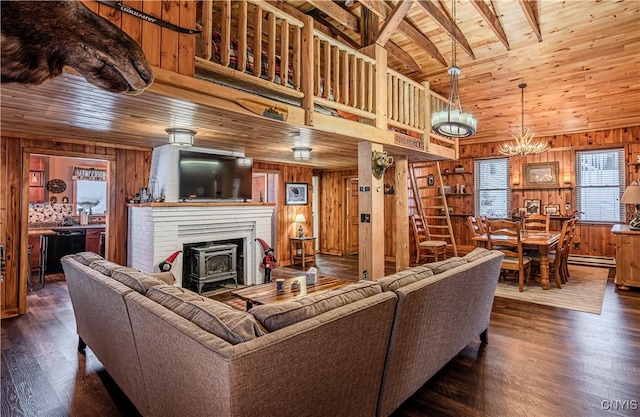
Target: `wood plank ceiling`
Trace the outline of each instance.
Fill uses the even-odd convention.
[[[479,119],[478,133],[466,142],[509,140],[521,123],[519,83],[526,83],[525,125],[539,136],[630,126],[640,124],[640,1],[544,0],[457,0],[457,24],[460,42],[457,52],[457,62],[462,71],[459,84],[463,108]],[[257,121],[254,117],[190,102],[185,99],[172,99],[154,90],[137,97],[114,95],[96,89],[77,76],[66,74],[60,79],[35,87],[2,84],[1,130],[9,132],[153,147],[166,144],[165,127],[189,126],[198,131],[196,146],[245,152],[249,156],[268,161],[292,163],[291,146],[299,144],[314,148],[309,165],[331,169],[350,168],[357,166],[357,143],[352,139],[268,120]],[[279,1],[274,4],[291,11],[309,13],[324,26],[324,30],[358,45],[376,38],[374,30],[360,36],[359,26],[384,25],[385,19],[376,20],[375,15],[406,14],[404,20],[389,23],[398,26],[397,30],[384,30],[390,66],[417,81],[430,81],[432,89],[446,97],[449,85],[447,67],[451,62],[451,4],[446,1],[414,0],[408,10],[397,2],[361,1],[347,7],[342,0],[334,2],[322,1]],[[293,131],[301,131],[300,137],[290,137]]]

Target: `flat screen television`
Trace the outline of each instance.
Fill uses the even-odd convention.
[[[179,151],[179,191],[180,199],[196,199],[218,201],[250,201],[252,196],[252,159],[248,158],[187,151]]]

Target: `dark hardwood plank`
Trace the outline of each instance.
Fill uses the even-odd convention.
[[[639,411],[623,407],[625,400],[640,402],[640,290],[616,292],[614,282],[608,282],[601,316],[499,298],[495,299],[489,332],[489,344],[482,345],[479,339],[472,342],[394,412],[393,417],[440,416],[635,416]],[[21,317],[2,320],[1,391],[1,416],[138,416],[137,411],[109,376],[88,347],[85,357],[78,353],[74,319],[65,281],[48,277],[46,287],[28,294],[28,313]],[[317,264],[320,275],[353,280],[357,276],[358,256],[339,257],[318,255]],[[271,279],[300,276],[302,269],[298,266],[276,268]],[[239,308],[245,309],[244,302],[231,297],[229,293],[214,296]],[[618,408],[603,409],[606,401],[619,401]],[[394,273],[393,264],[386,264],[387,273]]]

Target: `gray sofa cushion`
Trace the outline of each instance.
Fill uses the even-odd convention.
[[[157,278],[156,278],[132,268],[124,267],[113,271],[112,278],[131,288],[144,296],[150,288],[157,285],[166,285],[164,282]]]
[[[449,270],[465,264],[468,262],[466,258],[454,257],[442,261],[425,264],[424,266],[431,269],[436,275]]]
[[[484,248],[478,247],[464,256],[463,258],[467,260],[467,262],[472,262],[479,259],[489,255],[490,251],[488,249]]]
[[[74,259],[79,262],[86,266],[89,266],[92,262],[100,260],[104,260],[104,258],[92,252],[80,252],[73,255]]]
[[[365,281],[361,281],[354,284],[348,285],[344,287],[321,294],[308,296],[296,300],[280,303],[256,306],[249,311],[270,332],[308,319],[331,310],[374,295],[381,292],[381,287],[377,282]]]
[[[423,266],[419,266],[410,268],[377,280],[378,284],[380,284],[383,291],[394,291],[399,288],[418,281],[425,278],[433,276],[434,272],[430,268]]]
[[[234,345],[243,342],[255,339],[256,337],[264,335],[264,333],[252,315],[248,313],[234,309],[220,302],[202,297],[200,300],[196,300],[186,301],[176,307],[174,312],[195,324],[204,330],[221,338]]]
[[[148,298],[173,311],[177,307],[187,301],[195,301],[203,299],[203,297],[189,290],[178,287],[166,285],[157,285],[149,289],[146,294]]]
[[[169,285],[173,285],[175,282],[175,278],[172,272],[160,272],[158,273],[151,273],[150,275],[161,280],[166,284]]]
[[[119,269],[126,268],[119,264],[109,261],[103,259],[101,260],[95,260],[91,262],[88,266],[93,269],[107,276],[112,276],[115,271]]]

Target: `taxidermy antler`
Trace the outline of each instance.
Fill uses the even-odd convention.
[[[153,72],[138,44],[119,28],[93,12],[77,0],[67,1],[1,1],[1,32],[0,36],[1,52],[1,82],[14,82],[24,84],[38,84],[61,75],[64,66],[72,67],[85,77],[87,81],[100,88],[116,93],[139,94],[152,84],[154,78]]]

